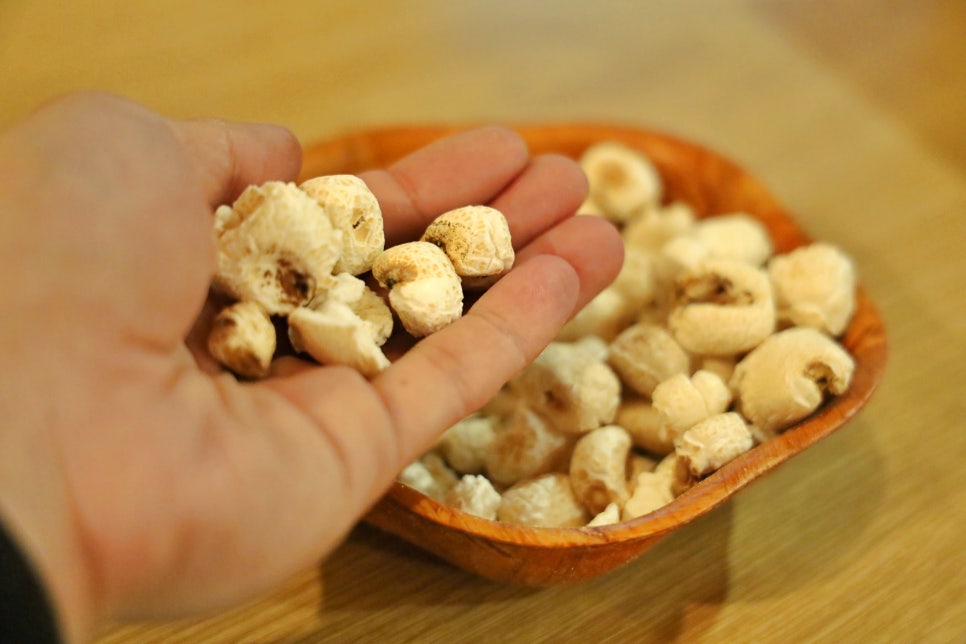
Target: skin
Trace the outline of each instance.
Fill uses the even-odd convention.
[[[292,134],[275,126],[167,119],[115,96],[85,93],[54,100],[0,136],[0,293],[0,514],[41,574],[54,601],[63,633],[72,641],[88,640],[105,619],[172,617],[227,607],[268,589],[326,556],[407,463],[428,447],[445,428],[483,404],[503,383],[535,357],[573,313],[615,277],[622,258],[617,231],[599,218],[572,216],[586,193],[586,182],[575,163],[558,156],[530,157],[523,142],[507,128],[487,127],[437,142],[388,168],[362,175],[383,206],[389,245],[416,238],[434,215],[470,203],[490,204],[507,214],[518,254],[515,268],[474,303],[466,317],[397,356],[392,366],[369,382],[348,368],[312,366],[290,357],[276,361],[270,379],[245,384],[216,369],[200,343],[214,308],[207,295],[215,258],[211,225],[214,206],[230,201],[248,184],[297,178],[302,152]]]

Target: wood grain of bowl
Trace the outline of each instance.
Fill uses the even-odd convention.
[[[881,318],[865,290],[859,286],[856,314],[841,341],[857,362],[849,391],[828,401],[812,416],[725,465],[659,510],[628,522],[597,528],[535,529],[495,522],[462,513],[401,484],[394,485],[364,520],[471,572],[493,580],[536,586],[571,583],[598,577],[634,559],[663,537],[728,500],[744,487],[827,436],[849,421],[867,402],[883,376],[887,355],[886,332]],[[699,145],[666,134],[645,129],[602,124],[570,123],[566,124],[525,124],[514,128],[529,143],[532,153],[556,152],[577,158],[588,145],[605,140],[619,141],[641,150],[651,158],[664,178],[667,199],[689,202],[699,217],[741,211],[758,218],[770,232],[777,252],[787,252],[812,240],[800,225],[762,184],[733,161]],[[383,166],[437,139],[467,128],[456,126],[399,126],[356,132],[306,147],[302,177],[354,172]]]

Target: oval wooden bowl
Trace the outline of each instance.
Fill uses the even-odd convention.
[[[859,411],[877,387],[886,365],[887,347],[883,322],[865,291],[859,287],[857,313],[841,341],[854,357],[857,365],[849,392],[828,402],[807,419],[729,463],[662,508],[632,521],[599,528],[535,529],[484,520],[443,505],[401,484],[395,484],[366,517],[366,521],[465,569],[489,579],[538,586],[576,582],[600,576],[636,558],[663,537],[728,500],[742,488],[835,431]],[[590,144],[605,140],[617,140],[643,151],[655,162],[665,181],[668,198],[689,202],[700,216],[742,211],[760,219],[769,230],[777,252],[786,252],[812,240],[762,184],[732,161],[698,145],[665,134],[644,129],[599,124],[573,123],[544,125],[522,125],[515,128],[529,143],[532,153],[558,152],[576,158]],[[302,177],[355,172],[387,165],[421,146],[466,128],[451,126],[400,126],[358,132],[313,145],[306,149]]]

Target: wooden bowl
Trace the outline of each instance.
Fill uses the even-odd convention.
[[[808,418],[729,463],[657,511],[625,523],[596,528],[538,529],[498,523],[466,514],[435,501],[401,484],[396,483],[366,517],[366,521],[465,569],[489,579],[538,586],[576,582],[600,576],[636,558],[663,537],[728,500],[742,488],[838,429],[863,407],[879,383],[886,365],[887,347],[883,322],[866,292],[859,287],[857,311],[842,341],[857,363],[849,392],[830,400]],[[734,162],[698,145],[654,131],[608,125],[579,123],[575,124],[523,125],[515,128],[529,143],[532,153],[558,152],[575,158],[590,144],[605,140],[617,140],[643,151],[655,162],[665,181],[668,198],[689,202],[700,217],[742,210],[762,221],[770,232],[777,252],[786,252],[812,240],[766,188]],[[313,145],[306,150],[302,176],[356,172],[386,165],[429,142],[466,128],[447,126],[405,126],[363,131]]]

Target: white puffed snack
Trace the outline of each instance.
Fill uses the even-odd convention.
[[[652,395],[652,402],[654,409],[658,411],[672,441],[676,440],[682,433],[698,422],[709,416],[707,405],[705,399],[689,377],[684,374],[677,374],[661,382],[655,389]]]
[[[416,490],[437,501],[444,502],[446,496],[459,480],[456,474],[450,470],[441,457],[434,452],[429,452],[407,465],[397,477],[398,481]]]
[[[380,348],[390,334],[392,327],[392,314],[385,302],[360,279],[347,272],[321,280],[321,292],[306,306],[297,308],[288,315],[288,334],[294,349],[310,355],[321,364],[336,364],[352,367],[367,377],[373,376],[391,364]]]
[[[743,418],[735,412],[727,412],[708,417],[688,429],[679,439],[676,446],[676,453],[693,477],[700,478],[718,469],[723,465],[751,449],[754,444],[751,432]]]
[[[501,503],[501,495],[485,476],[466,474],[447,492],[445,499],[446,504],[456,508],[463,512],[486,519],[495,520]]]
[[[817,242],[774,257],[768,264],[768,271],[774,290],[777,313],[779,322],[791,325],[814,327],[835,337],[843,333],[851,319],[856,305],[856,278],[852,260],[840,249],[827,243]]]
[[[218,288],[236,299],[254,301],[269,314],[287,314],[296,307],[305,304],[315,295],[317,283],[331,274],[342,250],[343,240],[342,232],[332,226],[330,219],[316,201],[292,183],[272,181],[259,186],[248,186],[232,206],[220,206],[216,212],[214,224],[217,242],[217,271],[213,281]]]
[[[376,342],[370,328],[344,304],[330,302],[317,309],[298,307],[288,315],[288,331],[290,340],[296,351],[307,353],[322,365],[343,365],[354,369],[367,378],[376,375],[391,364]]]
[[[733,399],[733,395],[726,381],[715,372],[703,369],[699,369],[691,375],[690,379],[692,384],[702,397],[709,415],[721,413],[728,409]]]
[[[268,374],[277,341],[275,329],[267,313],[256,302],[236,302],[220,311],[213,321],[211,330],[208,337],[208,350],[216,360],[236,374],[248,378],[261,378]]]
[[[306,180],[299,187],[319,203],[336,229],[342,232],[343,247],[333,272],[358,275],[370,270],[373,261],[378,254],[384,250],[385,238],[382,214],[378,201],[363,180],[356,176],[343,174],[322,176]]]
[[[503,428],[494,434],[484,458],[484,468],[486,473],[494,482],[504,486],[511,485],[521,480],[545,473],[555,468],[564,460],[569,448],[569,442],[567,437],[553,430],[547,420],[537,412],[527,407],[520,407],[502,421]]]
[[[632,395],[623,397],[614,423],[625,428],[631,436],[634,445],[651,453],[661,456],[665,455],[673,451],[674,439],[669,429],[665,416],[658,410],[654,408],[650,399],[645,397]]]
[[[625,222],[641,212],[659,206],[663,193],[663,180],[650,159],[637,150],[618,142],[606,141],[589,146],[578,160],[589,182],[589,199],[599,207],[606,218],[616,222]]]
[[[690,358],[688,354],[668,331],[660,326],[648,323],[637,323],[623,330],[610,345],[608,361],[626,386],[643,395],[650,395],[657,384],[675,374],[685,374],[689,372]]]
[[[585,527],[602,527],[619,523],[621,519],[621,507],[616,503],[611,503],[589,521]]]
[[[472,205],[451,210],[436,217],[424,231],[421,240],[432,243],[442,249],[451,261],[465,288],[483,288],[488,286],[512,267],[515,256],[507,220],[499,210],[488,206]]]
[[[623,504],[627,497],[627,487],[626,476],[628,456],[631,448],[631,438],[627,431],[616,425],[609,425],[594,430],[582,436],[576,443],[571,456],[569,472],[571,485],[575,494],[589,512],[596,515],[605,509],[611,503]]]
[[[583,433],[613,421],[620,399],[620,380],[611,368],[578,343],[551,342],[532,363],[510,381],[510,386],[520,394],[534,410],[548,418],[557,431],[568,433]]]
[[[492,416],[480,414],[474,414],[459,421],[444,432],[437,442],[437,448],[442,456],[454,470],[463,474],[478,474],[484,470],[487,456],[490,450],[496,434],[497,419]]]
[[[761,222],[744,213],[730,213],[707,218],[700,220],[695,227],[695,236],[708,250],[709,257],[717,259],[725,259],[742,261],[756,267],[763,265],[773,252],[773,246],[767,230]]]
[[[854,369],[854,360],[843,347],[822,332],[806,327],[796,327],[775,333],[739,362],[732,377],[731,386],[736,393],[739,410],[745,418],[765,432],[784,429],[814,412],[823,401],[826,394],[840,395],[848,389]]]
[[[653,255],[646,251],[637,248],[625,247],[624,254],[624,260],[620,271],[610,287],[625,296],[628,306],[634,313],[654,301],[657,296],[658,283],[656,278]]]
[[[629,221],[621,231],[625,247],[642,250],[654,254],[658,253],[672,239],[690,234],[693,230],[696,223],[696,219],[693,209],[687,204],[683,202],[673,202],[665,206],[646,211]]]
[[[670,503],[674,498],[671,485],[672,477],[663,471],[656,471],[652,472],[642,472],[637,475],[630,496],[623,507],[621,520],[627,521],[650,513]]]
[[[733,355],[751,350],[775,330],[775,312],[771,284],[763,270],[735,260],[709,260],[690,270],[684,272],[676,279],[676,303],[668,318],[668,325],[673,335],[683,348],[695,354],[706,355]]]
[[[446,254],[437,246],[429,242],[417,241],[393,246],[377,256],[373,263],[372,274],[379,284],[389,290],[390,305],[397,314],[406,331],[415,337],[422,337],[438,331],[462,316],[463,292],[460,279]]]
[[[577,527],[585,525],[589,519],[588,513],[574,494],[567,474],[554,472],[520,482],[504,492],[498,514],[498,519],[503,522],[533,527]]]

